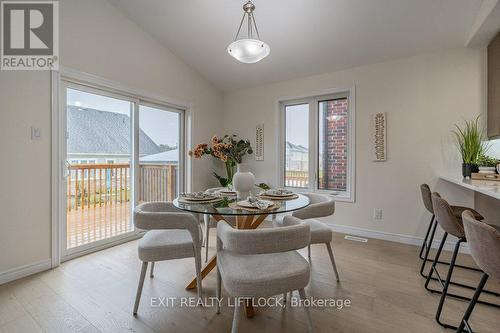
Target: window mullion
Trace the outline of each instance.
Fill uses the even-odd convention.
[[[317,154],[317,107],[315,99],[311,98],[309,101],[309,185],[308,187],[310,191],[315,191],[317,187],[316,185],[317,179],[317,170],[316,166]]]

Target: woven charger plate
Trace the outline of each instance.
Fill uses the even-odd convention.
[[[235,209],[244,210],[252,212],[262,212],[271,211],[277,209],[281,206],[279,203],[276,203],[264,210],[256,208],[251,208],[240,206],[235,202],[233,202],[228,205],[230,208]]]
[[[272,200],[277,200],[281,201],[286,200],[290,200],[299,198],[300,197],[296,194],[295,194],[291,196],[277,197],[277,196],[259,195],[260,198]]]
[[[179,203],[192,204],[199,204],[214,203],[223,200],[222,198],[216,198],[204,200],[188,200],[185,198],[179,197],[178,200]]]

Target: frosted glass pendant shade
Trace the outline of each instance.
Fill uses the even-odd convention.
[[[241,39],[235,41],[228,46],[228,53],[236,59],[241,62],[246,63],[255,63],[267,57],[270,53],[270,48],[268,44],[259,40],[253,39]]]

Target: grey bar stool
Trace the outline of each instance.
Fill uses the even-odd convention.
[[[465,237],[465,233],[462,221],[456,217],[450,205],[436,193],[432,193],[432,202],[435,215],[438,222],[441,227],[445,232],[426,280],[425,287],[428,291],[440,293],[441,295],[435,318],[440,325],[446,328],[457,329],[457,327],[441,321],[441,315],[444,304],[445,298],[449,296],[463,300],[470,301],[471,299],[462,295],[454,294],[448,292],[452,275],[456,260],[461,244],[467,241]],[[455,246],[450,263],[446,279],[442,279],[437,269],[437,264],[447,238],[449,234],[459,238]],[[437,279],[442,288],[441,291],[429,288],[429,283],[434,273],[437,277]],[[488,302],[477,300],[480,303],[497,307],[500,307],[500,305]],[[486,292],[495,296],[500,296],[500,294],[484,290]],[[466,288],[476,289],[470,286]]]
[[[139,242],[138,251],[139,259],[143,262],[134,307],[133,314],[136,316],[140,300],[148,264],[151,263],[151,267],[150,276],[153,277],[154,263],[158,261],[187,258],[194,256],[197,281],[197,289],[199,299],[202,295],[201,272],[201,227],[196,217],[192,214],[183,212],[174,207],[172,203],[168,202],[148,202],[138,205],[134,210],[134,225],[139,229],[148,230]]]
[[[422,277],[427,278],[427,276],[424,272],[426,267],[426,262],[432,262],[435,260],[428,257],[429,256],[438,223],[435,217],[430,188],[427,184],[422,184],[420,187],[422,200],[425,207],[432,215],[425,237],[420,250],[419,257],[422,261],[420,270],[420,274]],[[457,218],[461,219],[461,215],[463,211],[468,210],[472,212],[477,220],[482,220],[485,218],[476,211],[470,208],[461,206],[454,206],[450,206],[453,213]],[[456,264],[455,267],[458,267],[472,270],[479,271],[477,268]],[[439,264],[449,265],[450,262],[438,261]],[[451,282],[449,283],[455,284],[455,282]],[[432,280],[436,280],[434,277]]]
[[[483,289],[487,281],[490,277],[500,282],[500,226],[489,225],[481,222],[476,219],[473,213],[469,211],[465,211],[462,215],[466,237],[469,244],[469,248],[472,256],[477,265],[483,270],[483,274],[474,294],[456,332],[463,332],[464,328],[469,332],[473,332],[468,321]]]

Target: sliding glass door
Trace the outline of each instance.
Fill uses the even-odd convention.
[[[65,118],[66,139],[64,165],[66,172],[63,186],[65,190],[64,204],[66,208],[65,220],[62,227],[63,256],[68,256],[79,252],[88,251],[135,235],[132,217],[132,209],[137,203],[145,201],[170,201],[176,196],[183,184],[180,180],[182,167],[182,141],[184,121],[184,111],[101,89],[63,81],[61,92]]]
[[[142,104],[139,107],[139,177],[138,202],[153,201],[171,201],[177,196],[179,189],[179,180],[180,142],[182,123],[182,112],[178,110]]]

